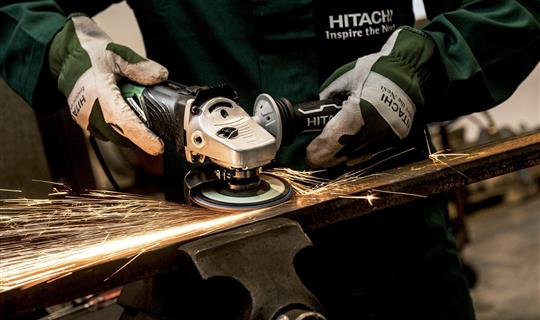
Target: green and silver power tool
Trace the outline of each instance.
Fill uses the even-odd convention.
[[[120,86],[125,99],[139,117],[150,129],[164,140],[173,143],[188,162],[206,164],[190,171],[184,179],[187,202],[217,210],[234,211],[264,208],[284,202],[292,196],[291,186],[284,179],[261,172],[261,168],[273,161],[280,146],[290,144],[299,133],[309,131],[320,131],[331,117],[340,110],[341,101],[337,100],[316,101],[293,105],[285,98],[274,99],[269,94],[262,94],[257,97],[253,109],[253,116],[249,115],[238,103],[238,95],[229,85],[221,85],[213,87],[187,86],[170,81],[161,84],[146,87],[130,83],[124,83]]]

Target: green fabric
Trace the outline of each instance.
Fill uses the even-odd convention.
[[[32,1],[28,2],[12,1],[3,1],[0,10],[0,77],[6,81],[12,89],[37,110],[44,111],[52,111],[57,110],[65,106],[65,97],[58,92],[55,80],[48,74],[47,57],[49,44],[57,31],[61,29],[65,22],[65,18],[62,11],[54,1]]]
[[[434,43],[424,32],[406,26],[401,28],[401,31],[396,40],[393,47],[388,55],[381,56],[373,65],[370,70],[384,76],[397,84],[402,89],[403,89],[418,107],[424,107],[424,99],[422,91],[424,84],[430,79],[431,73],[431,62],[434,52]],[[329,77],[325,80],[320,89],[322,91],[338,78],[355,67],[356,61],[352,61],[340,67]]]
[[[84,1],[62,0],[55,0],[56,3],[63,9],[66,14],[83,13],[88,16],[93,16],[104,10],[111,5],[117,3],[124,1],[122,0],[100,0]]]
[[[124,98],[132,97],[136,98],[139,103],[145,89],[145,86],[141,85],[131,82],[126,81],[122,81],[119,85],[121,91]]]
[[[91,63],[89,55],[82,47],[76,34],[75,28],[72,20],[68,20],[62,30],[56,35],[51,43],[49,54],[49,65],[50,71],[53,76],[58,78],[58,89],[68,97],[80,76],[91,67]]]
[[[488,109],[506,100],[540,60],[540,2],[536,0],[525,0],[515,1],[509,0],[489,1],[465,0],[459,9],[436,16],[423,30],[436,42],[441,65],[440,69],[430,82],[431,95],[426,97],[427,101],[423,116],[425,122],[448,120],[463,115]]]
[[[135,64],[143,61],[147,61],[147,60],[136,53],[131,49],[122,45],[110,42],[107,46],[106,49],[116,54],[126,61],[131,64]]]
[[[420,31],[407,27],[403,27],[400,32],[391,51],[388,55],[382,57],[376,61],[371,70],[390,79],[406,92],[409,97],[415,104],[417,108],[422,108],[425,104],[423,93],[424,84],[431,79],[431,66],[429,62],[432,58],[434,53],[434,44],[432,40]]]
[[[461,270],[461,264],[455,244],[455,240],[449,227],[444,197],[435,196],[357,218],[350,221],[308,233],[315,247],[309,259],[297,258],[297,270],[307,287],[311,289],[326,307],[329,319],[449,319],[470,320],[475,318],[471,299],[465,293],[468,287]]]
[[[221,83],[228,83],[238,92],[241,105],[251,114],[252,105],[257,95],[264,92],[276,97],[286,97],[294,103],[317,99],[319,83],[317,63],[315,36],[312,23],[312,1],[249,1],[235,2],[233,6],[229,1],[218,1],[210,5],[204,1],[181,1],[157,0],[152,2],[142,1],[128,1],[138,19],[148,56],[161,63],[169,69],[169,78],[188,85],[215,85]],[[280,149],[277,159],[281,164],[301,168],[305,167],[305,147],[310,139],[305,135],[295,140],[292,146]]]
[[[277,96],[285,96],[295,103],[316,98],[319,89],[313,27],[311,1],[273,1],[238,3],[218,2],[209,7],[204,1],[176,1],[164,0],[148,1],[130,0],[129,3],[138,19],[145,40],[148,56],[168,67],[171,79],[188,84],[216,84],[226,82],[232,85],[239,93],[242,105],[248,110],[257,94],[264,92]],[[439,53],[440,65],[434,67],[433,80],[428,84],[425,109],[417,117],[425,122],[445,120],[489,108],[509,97],[514,90],[539,60],[539,5],[537,0],[472,1],[464,1],[461,8],[438,16],[423,29],[436,43]],[[62,27],[64,19],[60,10],[53,0],[8,3],[0,8],[1,39],[0,56],[2,76],[22,97],[36,108],[49,108],[56,109],[65,104],[58,96],[49,78],[41,76],[47,45],[54,34]],[[84,2],[60,1],[68,13],[75,11],[97,12],[115,1]],[[295,140],[296,152],[291,148],[277,156],[286,164],[301,167],[303,163],[296,163],[293,156],[304,152],[302,138]],[[34,97],[37,93],[42,94],[38,100]]]
[[[356,63],[356,59],[355,61],[350,62],[340,67],[331,74],[324,82],[321,86],[319,90],[322,91],[328,87],[331,83],[344,74],[349,71],[353,69]]]
[[[136,16],[145,40],[148,56],[166,66],[170,72],[169,78],[187,84],[211,85],[226,82],[238,90],[242,105],[249,110],[256,95],[265,92],[299,102],[316,98],[319,88],[317,69],[318,60],[316,52],[311,1],[256,1],[232,2],[224,0],[216,1],[209,5],[206,1],[128,0]],[[438,16],[423,29],[438,47],[438,61],[433,65],[432,78],[424,91],[426,104],[421,113],[424,121],[446,120],[488,108],[507,98],[539,60],[539,27],[540,3],[536,0],[493,0],[475,1],[463,1],[461,8]],[[467,319],[470,315],[470,302],[459,271],[454,249],[440,211],[417,204],[383,215],[373,215],[373,221],[363,221],[364,228],[334,233],[343,237],[347,234],[356,236],[343,251],[330,250],[335,258],[366,256],[367,264],[345,261],[359,278],[343,278],[339,283],[352,287],[366,279],[375,285],[374,299],[380,303],[380,312],[399,312],[400,308],[388,308],[387,294],[419,308],[432,309],[451,304],[457,309],[447,313],[450,319]],[[49,42],[65,23],[65,16],[53,0],[19,2],[5,0],[0,8],[0,70],[2,78],[36,109],[56,109],[65,105],[65,100],[58,97],[56,85],[42,70],[49,70],[46,62]],[[304,147],[309,138],[299,137],[294,146],[281,150],[277,157],[284,164],[302,168]],[[81,1],[59,0],[66,13],[79,11],[92,14],[117,1]],[[364,231],[378,238],[361,237]],[[346,274],[343,270],[328,269],[338,274]],[[350,296],[358,298],[359,293],[350,290]],[[450,297],[463,300],[444,303]],[[410,219],[394,220],[399,214]],[[331,265],[334,260],[328,259],[325,264]],[[319,279],[324,279],[327,274],[323,273]]]
[[[67,98],[72,91],[76,83],[83,74],[93,66],[87,51],[82,47],[77,35],[74,24],[71,18],[84,15],[80,13],[76,13],[70,15],[62,30],[56,34],[50,45],[48,64],[49,64],[50,73],[57,78],[58,88]],[[88,121],[88,125],[87,130],[98,139],[112,142],[120,145],[129,146],[133,144],[129,140],[117,132],[122,132],[120,127],[112,128],[113,124],[107,123],[104,118],[99,101],[97,98],[92,107]],[[130,63],[134,64],[147,60],[139,55],[129,48],[115,43],[109,43],[105,48]]]

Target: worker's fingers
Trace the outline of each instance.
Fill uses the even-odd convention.
[[[132,109],[128,105],[125,101],[118,87],[116,86],[114,76],[110,75],[103,80],[104,85],[100,87],[99,99],[101,106],[104,120],[119,133],[130,140],[144,151],[152,155],[158,155],[163,153],[164,144],[162,140],[157,136],[144,124],[141,121]]]
[[[362,118],[366,124],[353,136],[342,136],[339,141],[344,147],[335,156],[339,158],[344,157],[348,159],[347,164],[349,166],[367,161],[383,150],[389,149],[399,141],[399,138],[394,134],[389,125],[367,101],[361,101]]]
[[[364,83],[374,63],[380,58],[380,54],[377,53],[364,56],[358,59],[354,62],[343,66],[334,72],[321,88],[323,88],[319,95],[321,99],[327,99],[337,93],[346,92],[358,98],[360,98]]]
[[[331,167],[346,161],[346,157],[337,153],[344,147],[343,137],[353,136],[357,134],[360,129],[364,126],[364,122],[358,100],[352,96],[344,103],[342,108],[328,123],[323,130],[320,135],[315,138],[307,147],[307,162],[312,168]]]
[[[340,76],[336,78],[327,85],[325,87],[319,94],[320,99],[323,100],[330,98],[333,95],[340,92],[349,92],[351,88],[350,84],[351,82],[352,70],[349,70]]]
[[[119,74],[137,83],[144,85],[150,85],[159,83],[167,80],[168,75],[168,71],[165,67],[154,61],[145,58],[139,55],[129,48],[115,43],[109,43],[107,46],[107,50],[111,53],[114,63],[114,71]]]

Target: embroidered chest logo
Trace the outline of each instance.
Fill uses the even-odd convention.
[[[332,15],[328,15],[328,26],[324,31],[324,35],[327,40],[345,40],[349,39],[373,36],[392,32],[397,28],[393,20],[393,9],[386,9],[384,10],[377,10],[369,12],[364,12],[344,14]]]

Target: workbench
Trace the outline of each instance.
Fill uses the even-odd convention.
[[[128,250],[117,256],[113,255],[96,263],[83,265],[75,270],[65,274],[56,275],[53,282],[42,281],[24,289],[16,286],[0,292],[0,314],[5,318],[27,312],[34,309],[55,304],[88,294],[105,290],[146,278],[152,277],[176,270],[188,260],[190,244],[198,241],[196,248],[203,243],[205,238],[214,236],[233,230],[277,218],[284,218],[291,221],[283,224],[287,230],[297,225],[299,230],[310,231],[368,214],[374,214],[383,209],[404,204],[426,196],[444,193],[469,184],[540,164],[540,132],[534,132],[459,151],[464,156],[444,158],[444,163],[430,159],[389,170],[377,175],[368,176],[360,182],[350,187],[352,197],[305,197],[295,196],[284,204],[271,208],[241,213],[214,213],[211,219],[191,226],[189,232],[182,229],[182,225],[169,225],[167,230],[161,230],[161,238],[150,249],[137,252]],[[385,194],[371,203],[362,197],[374,193]],[[193,213],[204,214],[207,210],[200,208],[194,208]],[[0,250],[2,243],[2,233],[7,226],[0,225]],[[195,232],[198,228],[205,228],[204,232]],[[309,246],[308,238],[302,246]],[[0,284],[4,281],[0,270]],[[282,228],[276,225],[276,230]],[[35,258],[29,254],[29,259]]]

